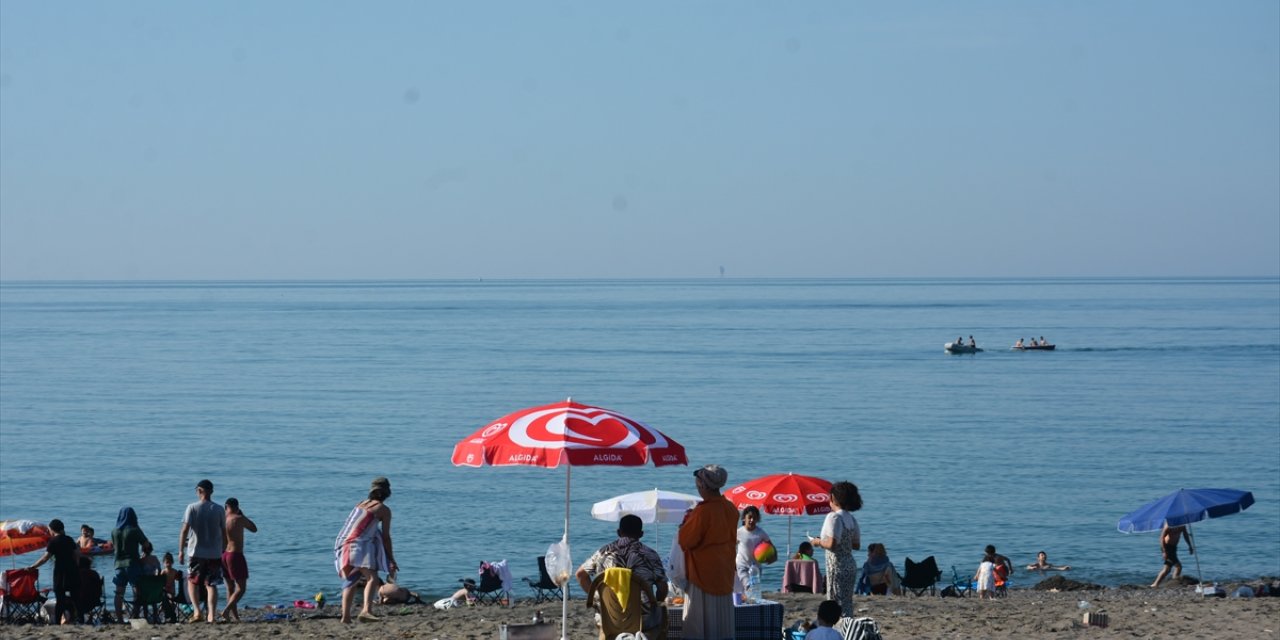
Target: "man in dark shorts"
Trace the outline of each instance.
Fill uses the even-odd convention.
[[[188,595],[194,609],[190,622],[199,622],[203,620],[213,623],[217,614],[218,586],[223,581],[222,556],[225,531],[225,515],[223,507],[212,501],[213,485],[209,479],[203,479],[196,485],[197,501],[188,505],[184,514],[180,535],[179,562],[190,556],[188,567]],[[199,608],[202,602],[207,606],[207,615],[202,618]],[[204,599],[200,597],[200,585],[205,587]]]
[[[46,551],[29,569],[36,569],[52,558],[54,562],[53,577],[53,587],[56,598],[54,616],[55,623],[63,624],[78,620],[79,616],[76,610],[75,603],[79,595],[79,548],[76,541],[66,535],[64,524],[58,519],[52,519],[49,524],[49,528],[54,534],[46,547]]]
[[[221,614],[222,619],[240,621],[237,604],[243,597],[249,575],[247,563],[244,554],[244,531],[257,532],[256,524],[241,511],[238,500],[233,497],[225,501],[226,523],[226,546],[222,556],[228,592],[227,603]]]
[[[1152,588],[1158,587],[1172,568],[1174,572],[1173,577],[1177,581],[1181,576],[1182,566],[1177,555],[1177,546],[1181,538],[1185,536],[1189,551],[1193,556],[1195,552],[1190,534],[1185,525],[1170,527],[1166,522],[1162,528],[1161,537],[1161,546],[1164,565],[1153,583]]]

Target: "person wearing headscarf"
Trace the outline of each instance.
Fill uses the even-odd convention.
[[[127,585],[133,585],[136,591],[138,578],[144,574],[144,568],[141,559],[141,547],[149,541],[139,526],[135,510],[130,506],[125,506],[120,509],[115,527],[111,534],[115,560],[115,575],[112,580],[115,587],[114,605],[117,620],[122,620],[124,593]]]
[[[731,640],[735,635],[733,595],[735,578],[735,554],[737,542],[737,509],[720,493],[728,478],[727,471],[718,465],[711,464],[694,471],[696,486],[702,500],[687,516],[678,533],[679,544],[684,551],[685,567],[688,585],[683,613],[683,637],[692,640]]]
[[[873,543],[868,546],[868,556],[862,567],[862,579],[866,580],[869,594],[886,595],[890,593],[897,593],[899,578],[883,543]]]
[[[352,622],[350,614],[355,589],[362,578],[366,580],[362,610],[358,617],[361,622],[375,622],[380,619],[372,615],[370,608],[380,587],[379,572],[386,572],[392,579],[398,570],[394,557],[391,535],[391,510],[384,503],[391,494],[390,482],[385,476],[373,479],[367,498],[356,505],[348,517],[335,542],[335,566],[342,581],[342,599],[341,622],[348,623]]]

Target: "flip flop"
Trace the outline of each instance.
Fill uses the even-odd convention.
[[[380,618],[367,613],[361,612],[357,617],[358,621],[363,623],[374,622],[379,622]]]

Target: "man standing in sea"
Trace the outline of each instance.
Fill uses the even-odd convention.
[[[238,603],[243,597],[249,575],[247,564],[244,554],[244,531],[257,532],[256,524],[243,513],[236,498],[232,497],[225,501],[226,523],[226,549],[222,555],[228,594],[227,603],[220,616],[225,620],[241,621],[238,612]]]
[[[223,507],[212,501],[213,485],[209,479],[203,479],[196,485],[197,501],[188,505],[184,514],[180,535],[179,556],[180,564],[189,555],[187,588],[190,601],[195,610],[189,621],[194,623],[204,621],[200,613],[200,585],[205,587],[204,601],[207,607],[207,622],[214,623],[217,610],[218,591],[217,586],[223,582],[222,556],[225,527],[225,513]],[[189,541],[188,534],[194,534]]]

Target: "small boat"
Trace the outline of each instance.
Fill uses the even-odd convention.
[[[1056,349],[1056,345],[1052,344],[1042,345],[1033,345],[1015,346],[1010,349],[1013,350],[1019,350],[1023,351],[1030,350],[1036,350],[1051,351]]]
[[[944,351],[953,354],[971,354],[981,352],[984,350],[976,346],[966,345],[962,343],[949,342],[944,345]]]

